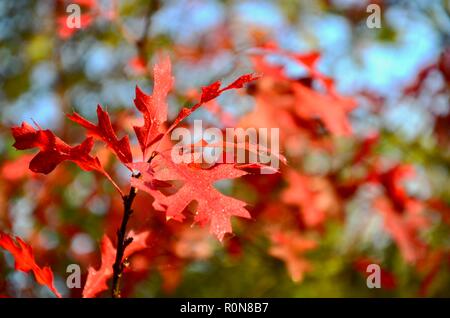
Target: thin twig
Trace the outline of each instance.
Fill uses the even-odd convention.
[[[125,238],[127,226],[129,219],[133,213],[132,206],[137,193],[137,189],[135,187],[131,187],[128,195],[123,196],[123,202],[124,210],[122,218],[121,226],[117,232],[117,248],[115,260],[113,267],[112,295],[113,298],[121,298],[120,281],[125,267],[123,263],[123,259],[125,250],[128,245],[134,241],[132,237]],[[147,163],[150,163],[157,154],[156,152],[153,152]],[[141,173],[131,175],[134,178],[140,178]]]
[[[137,193],[137,188],[131,187],[128,195],[123,196],[124,211],[120,228],[117,232],[117,249],[115,261],[113,268],[112,296],[114,298],[121,298],[120,285],[120,280],[122,276],[124,268],[123,262],[123,256],[126,248],[132,241],[132,237],[125,239],[127,224],[129,219],[133,212],[132,205]]]

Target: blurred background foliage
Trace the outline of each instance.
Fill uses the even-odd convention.
[[[187,100],[185,92],[220,79],[226,82],[239,75],[253,70],[246,51],[267,40],[273,41],[286,50],[301,52],[318,51],[322,54],[318,69],[335,79],[339,93],[358,97],[358,108],[350,115],[355,135],[364,136],[373,131],[380,131],[376,154],[411,164],[417,169],[419,178],[407,186],[421,198],[437,197],[444,203],[443,212],[424,235],[429,244],[442,250],[447,259],[450,246],[450,233],[448,225],[450,194],[450,122],[448,86],[450,70],[450,2],[443,0],[387,0],[369,1],[381,6],[382,26],[379,30],[366,27],[368,1],[358,0],[256,0],[99,1],[91,24],[67,36],[58,20],[66,16],[65,7],[70,1],[7,0],[0,2],[0,165],[12,164],[21,155],[11,147],[10,127],[31,119],[73,144],[82,140],[82,131],[69,124],[64,115],[74,110],[95,121],[96,104],[106,106],[119,128],[130,133],[132,127],[134,88],[137,83],[149,93],[153,79],[144,69],[153,64],[159,51],[171,54],[176,82],[175,92],[169,101],[171,119]],[[357,248],[351,243],[360,219],[366,219],[365,206],[350,201],[345,210],[347,222],[328,221],[320,241],[320,247],[306,254],[314,269],[299,283],[294,283],[282,262],[267,254],[268,242],[263,238],[240,244],[241,256],[237,257],[212,240],[207,243],[214,248],[208,258],[186,262],[156,255],[164,260],[142,265],[152,269],[150,276],[136,277],[137,286],[131,295],[140,297],[159,296],[197,296],[314,297],[417,296],[426,274],[419,274],[403,260],[395,245],[384,236],[369,235],[368,241],[378,240],[379,249],[360,241]],[[103,180],[69,165],[44,178],[28,174],[19,163],[13,171],[4,169],[0,178],[0,229],[7,229],[29,241],[45,263],[50,264],[56,273],[57,286],[67,296],[79,296],[79,291],[65,291],[65,266],[77,262],[85,270],[90,264],[98,264],[98,242],[105,231],[112,237],[120,218],[120,198],[114,199],[114,190]],[[376,290],[366,288],[364,275],[353,269],[354,255],[369,252],[377,256],[396,278],[397,288]],[[14,296],[49,296],[45,288],[34,294],[38,288],[29,276],[11,270],[11,258],[0,263],[0,289]],[[323,165],[340,164],[356,146],[353,142],[343,140],[332,156],[313,150],[302,159],[305,170],[323,172]],[[255,101],[250,95],[239,96],[233,93],[220,97],[219,101],[225,110],[237,118],[251,111]],[[450,296],[449,262],[443,262],[427,290],[426,296]],[[255,195],[244,183],[237,182],[230,192],[250,202]],[[217,118],[202,109],[194,116],[218,125]],[[287,63],[287,72],[294,77],[303,73],[299,66]],[[125,172],[111,163],[117,177],[125,185],[128,177]],[[246,229],[236,220],[237,238]],[[174,235],[169,231],[156,228],[155,235]]]

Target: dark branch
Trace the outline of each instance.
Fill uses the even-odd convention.
[[[125,249],[132,241],[132,238],[125,238],[127,225],[129,219],[133,212],[132,207],[133,201],[136,196],[137,192],[136,188],[131,187],[128,195],[123,197],[124,212],[120,228],[117,232],[117,249],[115,261],[113,268],[112,296],[114,298],[120,298],[120,280],[122,276],[124,268],[123,262],[122,262]]]
[[[115,261],[113,267],[112,295],[113,298],[121,298],[120,281],[125,267],[123,258],[125,250],[128,245],[132,243],[133,239],[132,237],[126,238],[126,231],[128,222],[133,212],[132,207],[135,198],[137,193],[137,189],[135,187],[131,187],[128,195],[123,196],[123,201],[124,211],[122,219],[121,225],[117,232],[117,248]],[[158,153],[153,152],[151,156],[147,162],[150,163],[156,155]],[[131,175],[134,178],[140,178],[141,173]]]

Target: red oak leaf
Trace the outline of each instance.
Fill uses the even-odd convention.
[[[140,170],[142,178],[132,178],[131,182],[132,186],[149,193],[155,198],[154,207],[158,210],[166,211],[166,215],[168,219],[174,219],[181,222],[184,218],[183,211],[192,201],[196,201],[198,205],[194,220],[201,225],[209,224],[210,232],[215,235],[222,242],[225,233],[232,233],[230,218],[233,216],[239,216],[245,218],[250,218],[249,212],[244,208],[246,204],[239,200],[224,195],[214,188],[213,183],[219,180],[237,178],[248,173],[236,168],[234,164],[219,164],[207,169],[196,168],[186,164],[176,164],[169,158],[167,158],[163,155],[159,155],[149,164],[147,169]],[[174,194],[167,196],[154,188],[154,179],[162,181],[173,181],[177,180],[183,182],[182,187]]]
[[[262,47],[267,52],[285,56],[295,61],[305,68],[309,72],[312,77],[320,82],[326,88],[327,92],[335,94],[334,79],[328,77],[317,70],[317,63],[321,56],[320,52],[312,52],[303,54],[286,51],[278,47],[277,43],[269,43]],[[284,72],[281,76],[285,78]]]
[[[21,126],[11,128],[12,134],[15,140],[14,147],[19,150],[23,150],[35,148],[39,148],[40,152],[32,159],[29,166],[30,170],[36,173],[50,174],[58,165],[64,161],[72,161],[85,171],[98,171],[108,178],[117,190],[122,194],[121,190],[107,172],[103,169],[99,160],[97,157],[93,157],[89,154],[93,147],[94,142],[92,137],[86,139],[79,145],[73,147],[68,145],[63,141],[57,137],[49,130],[35,129],[24,121]]]
[[[202,94],[199,102],[190,108],[183,108],[178,115],[171,126],[167,131],[166,134],[175,128],[179,123],[190,115],[196,110],[204,104],[212,100],[220,95],[224,92],[228,90],[241,88],[247,83],[255,80],[259,78],[259,76],[252,74],[246,74],[241,76],[233,82],[224,88],[220,88],[221,86],[221,82],[217,81],[205,87],[202,87]]]
[[[308,251],[315,248],[317,245],[316,241],[302,237],[301,235],[293,231],[289,233],[278,231],[272,232],[270,237],[272,244],[269,250],[269,254],[285,262],[289,272],[294,282],[302,282],[305,272],[312,270],[311,269],[311,264],[304,258],[303,254]]]
[[[7,234],[0,231],[0,247],[10,252],[14,258],[15,262],[15,269],[24,272],[28,272],[32,271],[35,277],[37,282],[42,285],[47,286],[56,296],[60,298],[61,296],[54,286],[53,279],[53,272],[49,267],[45,267],[41,268],[36,263],[33,254],[32,247],[24,242],[21,238],[17,237],[13,238]]]
[[[319,118],[330,132],[338,136],[347,136],[351,135],[352,131],[351,125],[348,119],[348,112],[354,108],[355,104],[353,100],[351,99],[335,96],[322,94],[311,89],[299,83],[294,83],[293,88],[296,98],[295,113],[301,118],[312,120]]]
[[[85,119],[75,112],[67,117],[77,123],[87,129],[90,135],[103,141],[115,152],[121,162],[128,163],[133,161],[128,135],[119,140],[116,135],[112,126],[108,113],[102,109],[102,107],[98,104],[97,109],[98,124],[96,125]]]
[[[115,259],[116,250],[108,237],[105,234],[102,239],[100,244],[101,256],[101,264],[100,268],[96,271],[92,266],[88,270],[88,274],[86,282],[83,291],[83,298],[93,298],[99,293],[103,291],[108,289],[107,283],[108,279],[112,277],[113,273],[113,266]]]
[[[225,127],[231,127],[236,126],[234,116],[230,113],[222,109],[222,108],[216,100],[212,100],[204,104],[204,106],[208,111],[216,116],[220,121],[224,128]],[[196,91],[195,89],[192,89],[187,92],[187,97],[190,99],[200,99],[201,97],[201,93]]]
[[[92,298],[101,292],[108,289],[107,281],[113,276],[113,265],[115,261],[116,249],[108,237],[104,235],[100,243],[101,255],[101,267],[96,271],[92,266],[88,270],[88,276],[83,291],[83,298]],[[147,248],[146,241],[149,235],[149,232],[143,232],[135,235],[131,230],[128,236],[133,238],[133,240],[125,249],[123,258],[124,260],[135,253]]]
[[[380,212],[383,217],[386,230],[392,237],[398,246],[401,253],[406,261],[410,263],[414,263],[421,259],[425,254],[426,245],[422,241],[419,235],[419,231],[425,224],[424,218],[416,213],[416,211],[406,211],[403,213],[395,210],[392,203],[387,199],[382,197],[375,200],[374,204],[376,209]]]
[[[252,58],[255,68],[259,71],[279,81],[287,83],[294,95],[295,99],[293,110],[296,115],[302,120],[306,120],[309,122],[321,121],[326,129],[331,133],[338,136],[349,136],[352,131],[348,115],[357,105],[355,100],[341,96],[336,91],[334,81],[317,70],[316,65],[320,55],[315,52],[307,54],[301,54],[293,53],[281,50],[275,45],[271,45],[265,48],[265,53],[275,54],[285,56],[296,61],[307,70],[309,74],[308,81],[314,80],[322,84],[324,88],[324,93],[311,89],[311,85],[302,83],[297,79],[289,78],[286,74],[284,69],[270,64],[262,57],[255,53]]]
[[[167,111],[168,107],[166,99],[169,92],[172,88],[174,80],[171,74],[171,65],[169,57],[166,57],[154,66],[154,85],[153,94],[149,96],[142,92],[142,90],[136,85],[136,97],[134,101],[136,108],[143,114],[144,120],[144,125],[140,127],[135,125],[134,129],[145,158],[146,152],[149,147],[161,138],[164,132],[164,124],[167,120]]]
[[[233,82],[224,88],[221,89],[221,82],[217,81],[210,85],[202,88],[202,93],[199,105],[205,103],[217,97],[226,90],[242,88],[245,84],[259,78],[253,74],[246,74],[241,76]]]
[[[319,177],[309,176],[303,175],[294,170],[289,170],[286,176],[289,182],[289,187],[282,192],[282,199],[285,203],[296,206],[299,208],[302,219],[306,227],[315,227],[321,225],[327,218],[327,216],[335,214],[339,211],[339,204],[338,199],[332,187],[326,179]]]
[[[12,133],[15,140],[14,147],[19,150],[39,148],[40,152],[30,161],[30,168],[33,172],[47,174],[54,170],[58,164],[66,160],[74,162],[82,169],[88,171],[96,170],[102,172],[104,172],[98,159],[90,156],[89,154],[93,146],[93,138],[88,138],[80,145],[72,147],[68,145],[56,136],[49,130],[35,129],[24,121],[21,126],[12,128]]]
[[[154,87],[152,95],[147,95],[138,87],[136,87],[136,97],[134,101],[137,108],[143,115],[144,119],[144,126],[134,126],[135,132],[142,150],[145,161],[148,148],[170,132],[183,120],[201,106],[217,97],[225,91],[232,89],[237,89],[242,88],[245,84],[258,78],[258,77],[252,74],[247,74],[240,77],[226,87],[221,88],[221,82],[218,81],[208,86],[202,88],[201,100],[191,108],[183,108],[178,115],[168,130],[164,130],[164,124],[167,120],[167,96],[173,85],[174,80],[171,74],[171,65],[169,57],[165,57],[158,63],[154,67]]]

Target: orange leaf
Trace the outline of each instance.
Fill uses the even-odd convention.
[[[15,260],[15,269],[23,272],[27,272],[32,271],[35,277],[37,282],[42,285],[47,286],[57,297],[61,298],[61,296],[54,286],[53,281],[53,272],[49,267],[45,267],[41,268],[36,264],[31,246],[25,243],[21,238],[17,237],[13,238],[13,237],[5,233],[0,231],[0,247],[10,252],[13,256]]]

